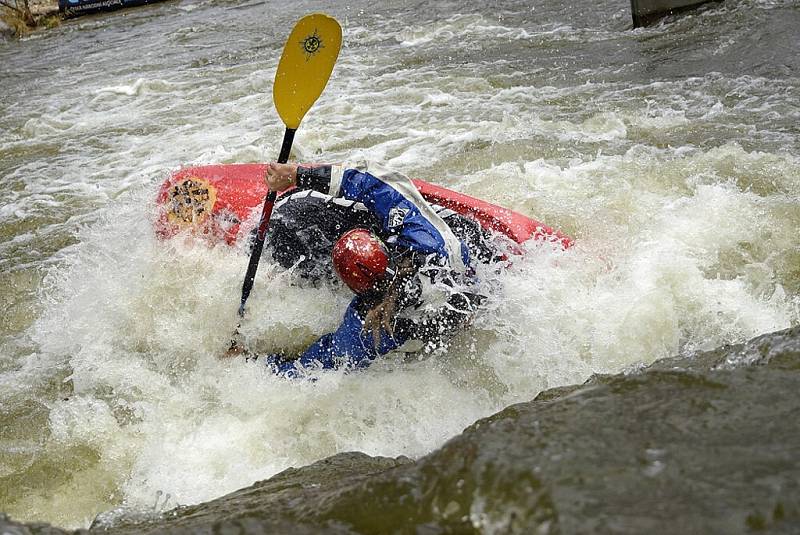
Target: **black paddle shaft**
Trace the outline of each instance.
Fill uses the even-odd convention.
[[[262,252],[266,234],[274,204],[278,193],[274,191],[269,191],[264,203],[257,232],[251,253],[249,262],[242,288],[242,293],[240,305],[238,313],[240,317],[243,317],[245,304],[249,296],[253,286],[255,277]],[[286,128],[282,146],[278,160],[278,163],[287,163],[296,130],[297,129]]]

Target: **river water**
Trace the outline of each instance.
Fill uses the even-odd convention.
[[[186,164],[266,161],[276,158],[284,128],[271,104],[271,79],[292,22],[320,6],[312,2],[172,1],[148,7],[70,21],[55,29],[0,43],[0,286],[0,509],[18,520],[85,528],[104,510],[151,511],[207,501],[283,471],[345,451],[417,458],[433,451],[473,422],[553,387],[583,382],[594,373],[619,373],[675,354],[706,350],[800,324],[800,4],[791,0],[730,0],[647,29],[632,30],[627,0],[503,2],[329,2],[324,8],[344,26],[344,45],[329,85],[296,134],[295,158],[307,161],[363,157],[535,217],[577,239],[568,252],[534,244],[495,284],[498,291],[474,325],[443,353],[417,360],[392,355],[360,374],[326,373],[313,383],[278,380],[255,363],[217,360],[234,328],[246,252],[180,240],[161,243],[152,235],[155,191],[169,173]],[[259,271],[243,331],[260,350],[298,350],[336,326],[349,296],[342,290],[291,285],[292,277],[266,262]]]

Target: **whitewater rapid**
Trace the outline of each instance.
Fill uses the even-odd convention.
[[[2,183],[7,193],[0,208],[2,281],[10,288],[3,328],[0,386],[4,425],[0,475],[28,489],[0,494],[0,509],[21,520],[43,520],[70,527],[86,527],[99,512],[118,507],[142,511],[208,500],[279,472],[344,451],[417,458],[435,449],[475,420],[551,387],[582,382],[595,373],[617,372],[681,352],[705,350],[797,324],[800,319],[800,198],[800,162],[797,155],[798,79],[794,74],[727,72],[646,78],[625,56],[581,57],[584,48],[673,41],[665,27],[630,32],[621,7],[607,5],[613,17],[595,26],[568,22],[562,10],[542,14],[511,2],[499,15],[475,8],[456,16],[415,13],[410,6],[391,12],[333,6],[345,27],[345,46],[329,86],[298,132],[295,159],[332,162],[359,156],[530,215],[576,238],[569,251],[533,242],[503,275],[483,274],[496,290],[473,326],[446,351],[422,358],[393,355],[358,373],[321,372],[315,382],[279,380],[256,362],[218,359],[238,321],[236,311],[248,255],[241,248],[210,247],[184,237],[161,243],[153,234],[155,190],[171,171],[188,164],[268,161],[275,158],[283,129],[270,103],[271,84],[283,36],[279,28],[253,34],[249,22],[266,8],[260,4],[235,9],[212,2],[175,2],[120,17],[93,17],[13,45],[17,54],[49,53],[71,39],[98,45],[82,59],[9,67],[21,73],[16,88],[28,98],[3,101]],[[310,288],[269,262],[260,267],[241,331],[259,352],[298,351],[336,326],[350,297],[342,288]],[[695,16],[695,24],[771,8],[753,1]],[[568,59],[549,58],[559,49]]]

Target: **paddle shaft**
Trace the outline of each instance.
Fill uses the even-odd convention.
[[[271,215],[277,195],[276,191],[269,191],[265,200],[262,211],[258,228],[253,245],[247,270],[242,288],[242,293],[240,305],[238,312],[240,317],[244,316],[245,304],[251,292],[261,255]],[[287,127],[284,134],[283,143],[277,163],[287,163],[296,130]]]

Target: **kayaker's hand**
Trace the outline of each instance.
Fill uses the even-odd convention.
[[[219,356],[220,359],[224,359],[237,357],[241,355],[247,355],[247,351],[243,347],[239,346],[231,346],[225,353]]]
[[[242,337],[237,328],[232,337],[230,341],[230,345],[227,351],[223,354],[219,356],[220,359],[231,358],[243,355],[247,356],[248,352],[243,341]]]
[[[290,163],[282,164],[273,162],[268,164],[265,174],[265,180],[271,191],[279,192],[295,185],[297,173],[297,164]]]

